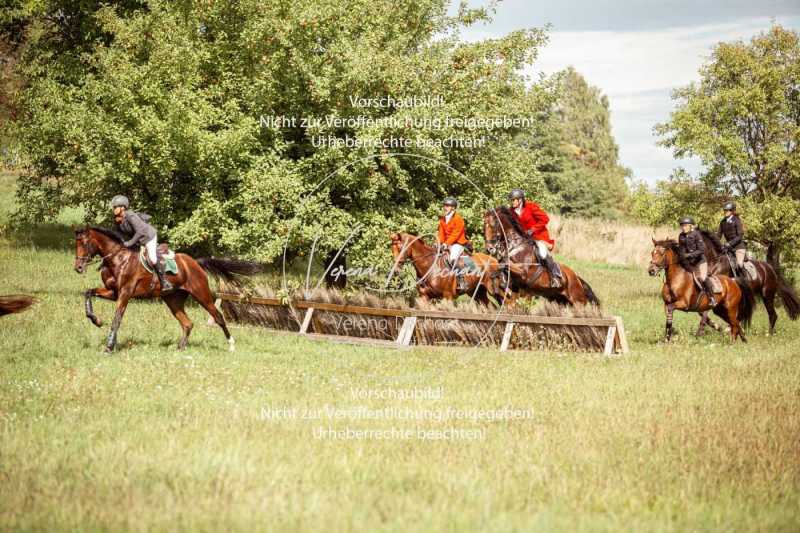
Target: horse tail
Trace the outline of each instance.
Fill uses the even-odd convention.
[[[588,302],[595,305],[599,307],[601,303],[598,297],[596,296],[591,287],[583,278],[578,277],[578,279],[581,283],[586,297]]]
[[[749,327],[756,304],[754,293],[750,286],[750,283],[745,279],[734,278],[741,292],[741,298],[738,306],[737,317],[741,324],[745,327]]]
[[[260,273],[264,271],[264,265],[256,262],[229,258],[222,258],[209,257],[205,258],[198,258],[197,263],[209,274],[218,280],[221,279],[235,285],[239,285],[243,282],[242,278]]]
[[[800,316],[800,299],[792,287],[783,277],[776,268],[775,271],[778,283],[778,290],[785,309],[791,320],[797,320]]]
[[[23,295],[11,295],[7,296],[0,296],[0,317],[9,314],[22,312],[38,301],[37,299],[31,296]]]

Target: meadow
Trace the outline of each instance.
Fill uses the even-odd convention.
[[[120,332],[119,350],[109,357],[101,352],[107,329],[97,329],[84,318],[81,292],[100,283],[94,267],[82,277],[73,271],[75,212],[65,212],[55,224],[0,235],[0,294],[29,293],[41,300],[32,310],[0,319],[0,530],[117,530],[466,531],[477,530],[798,531],[800,516],[800,324],[790,322],[781,309],[776,336],[768,337],[766,315],[760,303],[746,344],[733,344],[715,331],[696,339],[697,315],[676,314],[677,336],[671,344],[662,343],[664,319],[659,293],[661,279],[648,277],[639,257],[624,257],[614,263],[560,256],[594,287],[607,310],[624,318],[632,353],[620,357],[552,352],[508,352],[482,348],[432,348],[403,351],[325,343],[251,327],[235,326],[237,352],[229,353],[220,330],[205,325],[207,315],[195,306],[189,312],[196,325],[187,352],[175,351],[180,327],[161,303],[136,302],[130,305]],[[411,420],[357,417],[388,407],[415,413],[462,412],[465,418]],[[13,176],[0,176],[0,228],[13,210]],[[411,438],[348,438],[347,430],[375,436],[392,428],[412,431]],[[476,416],[508,407],[528,414],[518,419]],[[434,397],[396,398],[399,391],[438,390]],[[113,303],[98,301],[94,309],[108,322]],[[647,239],[647,230],[631,229],[629,239]],[[320,438],[322,429],[339,437]]]

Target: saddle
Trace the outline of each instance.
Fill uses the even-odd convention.
[[[160,243],[157,248],[157,258],[164,266],[165,272],[169,274],[177,274],[179,271],[175,257],[175,252],[169,248],[166,243]],[[154,265],[151,265],[147,257],[146,248],[141,245],[139,253],[139,258],[140,262],[145,269],[152,274],[154,274]]]
[[[756,281],[758,278],[758,272],[755,264],[749,252],[748,252],[745,257],[742,269],[744,270],[744,273],[750,281]],[[727,258],[733,271],[735,272],[737,271],[735,257],[732,253],[728,253]]]
[[[718,276],[709,274],[707,277],[711,280],[711,286],[712,284],[714,294],[721,294],[723,291],[722,283]],[[704,285],[700,282],[699,278],[692,272],[692,277],[695,285],[701,292],[705,289]]]

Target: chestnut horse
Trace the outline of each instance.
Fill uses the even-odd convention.
[[[467,286],[465,291],[458,291],[456,275],[445,263],[444,256],[437,248],[429,246],[418,236],[406,233],[393,233],[391,237],[391,249],[395,260],[391,274],[404,263],[411,262],[416,270],[418,292],[423,301],[442,298],[451,300],[462,294],[468,294],[474,299],[485,304],[489,303],[488,295],[500,296],[503,292],[495,288],[499,280],[499,266],[497,261],[488,255],[477,253],[470,255],[478,270],[474,274],[465,270],[464,276]]]
[[[775,307],[775,296],[779,294],[790,320],[797,320],[800,316],[800,299],[793,289],[776,270],[770,263],[763,261],[752,261],[757,273],[757,279],[751,279],[741,272],[739,277],[746,278],[752,291],[763,300],[769,319],[769,334],[773,336],[778,316]],[[732,277],[737,277],[733,269],[736,259],[725,253],[721,242],[715,234],[707,230],[701,229],[701,233],[705,242],[706,256],[709,263],[709,273],[725,275]],[[716,329],[715,324],[706,316],[705,322]],[[703,334],[702,327],[698,330],[698,334]]]
[[[717,296],[718,304],[712,309],[709,304],[709,300],[706,294],[698,288],[691,273],[682,266],[679,261],[678,243],[671,239],[657,241],[653,239],[654,248],[651,254],[651,261],[647,272],[652,276],[656,276],[661,271],[665,271],[665,281],[661,291],[665,307],[666,321],[665,332],[666,340],[670,342],[673,331],[673,313],[675,309],[686,312],[697,312],[702,315],[710,309],[729,324],[732,342],[740,337],[742,341],[747,342],[741,325],[748,326],[752,317],[755,301],[753,293],[748,284],[725,276],[718,276],[722,286],[722,293]],[[704,326],[705,314],[700,325]]]
[[[118,331],[130,298],[162,298],[181,325],[183,334],[178,345],[179,351],[186,348],[193,324],[184,310],[184,304],[190,295],[207,311],[222,330],[229,344],[230,351],[234,351],[235,342],[229,331],[222,315],[216,307],[208,282],[207,273],[215,277],[235,282],[239,276],[251,275],[261,271],[261,267],[258,263],[229,259],[207,258],[195,259],[185,254],[177,253],[175,257],[179,272],[167,277],[176,290],[162,296],[157,278],[142,266],[137,249],[129,249],[122,244],[124,240],[114,231],[96,227],[76,230],[76,255],[74,267],[79,274],[84,273],[89,262],[96,256],[101,256],[100,274],[104,286],[88,290],[84,293],[86,315],[95,326],[102,327],[102,322],[94,313],[91,299],[95,296],[117,302],[117,308],[106,343],[106,352],[112,352],[116,344]]]
[[[571,268],[559,263],[563,277],[562,286],[558,288],[550,288],[550,275],[546,268],[540,264],[535,251],[536,245],[523,231],[516,218],[508,207],[503,206],[484,212],[484,235],[489,253],[498,258],[507,266],[511,276],[511,289],[523,295],[541,296],[551,301],[566,305],[587,304],[601,305],[599,300],[588,283],[577,275]]]

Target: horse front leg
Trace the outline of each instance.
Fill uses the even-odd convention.
[[[117,307],[110,331],[107,340],[105,349],[106,353],[110,353],[114,350],[117,340],[118,331],[120,326],[130,298],[130,294],[120,294]]]
[[[665,332],[665,337],[667,342],[671,341],[673,330],[673,313],[675,308],[673,304],[665,304],[665,313],[666,317]]]
[[[701,312],[701,317],[700,321],[696,335],[697,337],[701,337],[705,335],[705,327],[709,322],[708,311]]]
[[[101,287],[99,288],[90,289],[84,292],[85,302],[85,313],[87,318],[97,327],[102,327],[103,322],[100,318],[96,316],[93,310],[93,298],[95,296],[110,300],[116,300],[116,292],[105,287]]]

